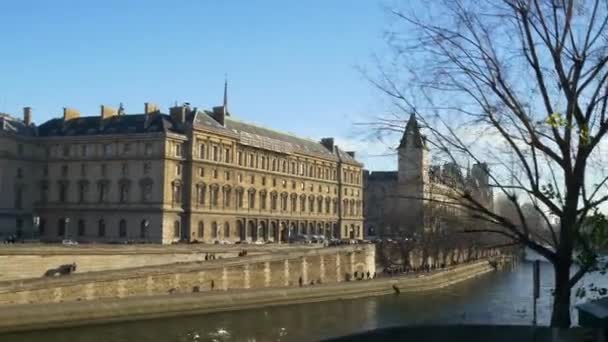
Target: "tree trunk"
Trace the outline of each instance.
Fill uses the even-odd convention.
[[[553,264],[555,275],[555,287],[553,307],[551,321],[551,326],[561,328],[569,328],[571,324],[570,310],[571,298],[571,289],[569,285],[570,277],[571,260],[563,260],[559,259]]]

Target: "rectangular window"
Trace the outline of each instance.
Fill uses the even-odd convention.
[[[127,176],[128,174],[128,165],[127,163],[123,163],[121,166],[121,173],[123,176]]]
[[[179,157],[183,156],[182,155],[182,144],[180,143],[176,143],[175,146],[175,155]]]
[[[218,148],[217,146],[213,146],[212,149],[212,157],[213,161],[219,161],[219,157]]]
[[[181,175],[182,173],[182,166],[181,164],[177,164],[176,167],[176,175]]]
[[[242,181],[242,174],[239,173],[237,176],[237,180],[240,184]]]
[[[251,154],[249,156],[249,166],[253,168],[254,166],[254,160],[255,162],[254,156],[255,155]]]
[[[151,165],[149,162],[145,162],[143,165],[143,172],[144,174],[148,174],[150,173]]]
[[[63,157],[68,157],[70,153],[70,146],[68,145],[66,145],[62,147],[62,153]]]
[[[230,174],[230,172],[229,171],[225,171],[224,174],[225,174],[224,176],[225,180],[229,181],[231,177]]]
[[[87,154],[87,145],[81,145],[80,148],[80,155],[81,157],[85,157]]]
[[[213,171],[213,178],[216,179],[218,178],[218,172],[215,168]]]
[[[131,151],[131,144],[129,143],[125,143],[123,146],[123,154],[129,154]]]
[[[252,175],[250,177],[250,183],[253,184],[255,183],[255,177],[256,176]]]
[[[43,176],[46,176],[44,177],[48,176],[49,172],[49,168],[48,165],[44,165],[46,166],[43,166]]]
[[[144,148],[144,152],[146,156],[148,156],[152,155],[152,149],[153,151],[152,143],[146,143]]]
[[[238,151],[240,152],[237,152],[238,165],[242,166],[243,164],[242,156],[242,152]]]
[[[67,177],[68,173],[68,166],[66,165],[62,165],[61,171],[61,175],[64,177]]]
[[[205,159],[206,153],[206,145],[204,144],[200,144],[199,147],[199,158],[201,159]]]
[[[229,163],[230,161],[230,150],[231,149],[227,148],[225,150],[224,162]]]
[[[205,173],[204,168],[200,167],[199,168],[199,177],[204,177],[205,175]]]
[[[101,164],[100,169],[101,174],[102,176],[106,176],[107,169],[106,164]]]
[[[80,175],[84,177],[85,175],[86,177],[86,164],[81,164],[80,171]]]
[[[113,152],[113,148],[111,144],[108,144],[104,145],[104,154],[107,156],[111,156]]]
[[[265,186],[266,184],[266,177],[262,177],[261,180],[262,185]]]

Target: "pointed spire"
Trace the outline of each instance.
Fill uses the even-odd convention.
[[[414,144],[410,146],[421,148],[425,146],[424,137],[421,135],[419,127],[414,113],[412,113],[408,121],[398,148],[404,148],[409,144]]]
[[[229,115],[228,108],[228,84],[227,75],[225,75],[224,93],[223,100],[223,107],[224,115]]]

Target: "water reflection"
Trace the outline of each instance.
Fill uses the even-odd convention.
[[[530,324],[532,320],[532,264],[527,262],[512,270],[492,273],[451,287],[432,292],[397,295],[294,305],[283,307],[257,309],[196,316],[170,318],[66,329],[61,329],[0,336],[0,341],[44,341],[48,342],[93,341],[113,342],[134,341],[312,341],[335,336],[345,335],[376,328],[398,325],[445,324]],[[541,267],[542,285],[538,316],[539,324],[549,324],[553,273],[549,264],[543,263]],[[598,281],[598,275],[588,278],[583,282]]]

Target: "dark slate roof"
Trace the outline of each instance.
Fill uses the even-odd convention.
[[[398,179],[398,172],[396,171],[374,171],[370,173],[368,177],[368,181],[397,181]]]
[[[31,136],[31,135],[35,135],[35,127],[33,126],[27,127],[23,121],[15,118],[7,114],[0,113],[0,131],[12,134]]]
[[[194,124],[219,133],[230,135],[239,139],[240,143],[254,147],[270,150],[282,153],[291,153],[295,152],[303,154],[336,160],[340,159],[345,162],[362,165],[344,151],[335,146],[334,151],[330,151],[319,142],[294,136],[294,135],[277,131],[241,121],[229,116],[225,117],[225,126],[223,126],[213,119],[210,112],[198,112],[194,119]]]
[[[398,147],[400,148],[407,147],[408,143],[412,144],[411,146],[419,148],[425,147],[425,137],[421,134],[420,130],[415,114],[412,113],[409,119],[403,134],[402,138]],[[413,140],[410,143],[409,139],[410,135]]]
[[[39,136],[65,136],[88,135],[130,134],[137,133],[164,132],[170,132],[183,133],[183,131],[177,128],[172,121],[169,115],[159,113],[153,116],[152,120],[146,128],[145,126],[146,114],[115,115],[109,118],[105,119],[102,126],[100,116],[91,116],[75,118],[64,122],[63,118],[57,118],[47,121],[38,127]]]

